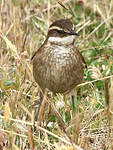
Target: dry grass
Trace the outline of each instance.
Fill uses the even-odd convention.
[[[86,0],[63,0],[62,2],[69,11],[58,4],[58,0],[36,0],[32,1],[24,0],[1,0],[0,3],[0,138],[0,149],[19,150],[60,150],[72,150],[76,149],[78,150],[82,149],[87,150],[113,150],[113,116],[113,62],[113,0],[94,0],[90,1]],[[55,97],[51,92],[48,101],[52,102],[52,109],[49,104],[45,107],[45,112],[43,118],[43,127],[37,127],[37,130],[34,134],[31,129],[34,119],[34,113],[39,102],[39,93],[40,89],[34,81],[32,73],[32,66],[30,59],[35,51],[37,50],[46,37],[46,35],[49,25],[55,20],[61,18],[70,18],[76,26],[76,31],[78,31],[81,36],[75,40],[75,44],[82,53],[86,61],[88,68],[85,72],[83,83],[78,86],[78,96],[75,100],[76,106],[76,114],[73,113],[70,98],[66,96],[66,101],[63,101],[63,96],[58,93]],[[64,122],[64,126],[62,128],[56,117],[51,111],[55,109]]]

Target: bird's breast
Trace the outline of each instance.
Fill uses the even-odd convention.
[[[76,85],[80,83],[83,76],[83,68],[79,66],[81,65],[79,59],[78,55],[76,55],[76,50],[73,49],[72,46],[67,46],[53,45],[49,47],[42,50],[42,51],[36,58],[33,66],[34,70],[34,75],[35,79],[42,89],[47,88],[52,91],[56,93],[62,93],[74,88]]]
[[[69,60],[71,64],[72,59],[71,58],[73,54],[72,50],[70,49],[72,48],[61,46],[55,46],[57,47],[52,47],[49,54],[48,55],[49,58],[51,62],[57,65],[59,65],[59,67],[62,66],[66,65],[68,62]]]

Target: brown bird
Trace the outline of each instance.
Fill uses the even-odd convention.
[[[82,55],[81,54],[74,45],[74,40],[78,35],[79,34],[74,31],[74,26],[70,20],[66,19],[62,19],[54,22],[50,25],[46,39],[42,45],[33,56],[32,58],[33,66],[33,73],[35,81],[36,81],[42,90],[43,92],[47,89],[53,92],[54,93],[67,93],[69,92],[82,82],[84,71],[86,64]]]

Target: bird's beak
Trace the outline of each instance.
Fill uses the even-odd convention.
[[[73,29],[70,33],[72,35],[74,35],[79,36],[78,32],[77,34]]]

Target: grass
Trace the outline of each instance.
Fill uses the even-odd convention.
[[[65,0],[62,1],[66,8],[64,8],[59,4],[57,0],[36,0],[29,1],[25,0],[21,1],[17,0],[1,0],[0,3],[0,143],[1,149],[18,150],[28,149],[37,150],[75,150],[75,146],[77,150],[83,149],[86,150],[113,150],[113,122],[112,118],[113,104],[113,36],[113,0],[99,1]],[[32,66],[30,59],[35,51],[37,50],[45,39],[49,25],[55,20],[62,18],[69,18],[76,26],[75,30],[81,35],[75,39],[75,44],[81,52],[84,57],[88,67],[85,71],[84,76],[83,83],[77,87],[78,95],[75,99],[76,106],[76,113],[74,114],[72,110],[71,98],[67,96],[65,102],[63,99],[63,95],[57,93],[55,97],[51,92],[48,100],[52,105],[53,109],[47,103],[44,114],[42,127],[37,127],[37,131],[34,133],[30,130],[33,124],[35,111],[40,99],[39,94],[40,89],[33,79]],[[59,123],[56,116],[52,113],[52,109],[56,110],[64,122],[63,127]],[[65,134],[63,128],[67,128]]]

